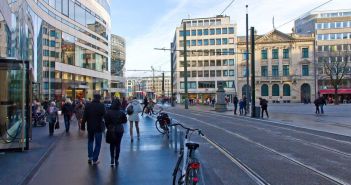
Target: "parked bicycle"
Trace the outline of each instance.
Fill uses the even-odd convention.
[[[173,175],[173,185],[196,185],[199,181],[199,174],[200,166],[201,166],[199,161],[195,156],[194,154],[196,150],[199,146],[199,144],[197,143],[190,142],[190,138],[193,133],[196,132],[201,136],[205,135],[198,129],[189,128],[179,123],[174,123],[176,124],[171,124],[168,126],[180,126],[186,130],[185,139],[181,148],[180,151],[177,162],[172,175]]]
[[[156,115],[156,119],[155,124],[156,128],[160,133],[164,134],[168,134],[169,130],[169,125],[171,122],[171,121],[167,113],[163,112],[162,113],[162,108],[160,111],[155,114]]]

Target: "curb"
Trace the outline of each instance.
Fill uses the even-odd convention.
[[[51,153],[55,147],[56,145],[61,139],[65,132],[63,131],[59,136],[58,134],[58,138],[49,145],[48,149],[42,156],[39,160],[29,172],[25,175],[23,179],[18,185],[26,185],[31,181],[34,176],[38,171],[43,163],[44,163]]]

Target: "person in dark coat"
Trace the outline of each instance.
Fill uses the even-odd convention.
[[[100,102],[101,97],[99,94],[95,94],[92,102],[86,105],[82,121],[81,129],[85,131],[85,123],[87,123],[88,139],[88,163],[97,164],[99,163],[98,159],[101,147],[102,135],[104,128],[103,118],[105,113],[105,108],[104,104]],[[95,148],[93,148],[94,142],[95,139]]]
[[[118,165],[119,163],[120,146],[124,131],[124,128],[122,124],[124,124],[127,122],[127,118],[125,113],[121,111],[121,104],[119,100],[117,98],[112,104],[110,110],[106,113],[104,117],[106,126],[110,134],[106,134],[106,142],[110,144],[110,146],[111,166]]]
[[[237,114],[236,111],[237,113],[238,101],[239,103],[237,96],[234,96],[233,100],[234,108],[234,112],[235,116]]]
[[[265,111],[266,113],[267,118],[269,118],[268,111],[267,112],[268,105],[268,101],[266,99],[260,98],[259,97],[261,109],[262,111],[261,115],[262,119]]]
[[[318,97],[317,100],[316,98],[314,102],[316,109],[315,114],[319,114],[320,112],[319,108],[320,104],[320,100]]]
[[[148,104],[148,100],[146,96],[145,95],[143,102],[144,105],[141,116],[143,116],[143,114],[145,110],[146,107],[147,109]]]
[[[70,128],[70,121],[73,114],[74,108],[70,99],[68,98],[67,98],[63,106],[62,107],[62,111],[64,118],[65,127],[66,133],[68,133]]]
[[[323,108],[325,104],[326,106],[326,101],[324,97],[323,96],[319,98],[320,108],[321,114],[324,114],[324,109]]]
[[[121,110],[125,113],[126,113],[126,109],[128,105],[128,102],[124,96],[122,99],[121,106]]]

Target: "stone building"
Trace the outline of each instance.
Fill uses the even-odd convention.
[[[315,82],[314,49],[314,37],[311,35],[285,34],[275,29],[274,30],[264,35],[256,35],[255,40],[255,76],[256,74],[255,90],[256,98],[261,97],[266,99],[270,102],[283,102],[287,103],[292,102],[301,102],[305,100],[309,101],[313,101],[316,93],[315,88]],[[246,94],[246,57],[245,53],[246,49],[246,37],[238,37],[238,43],[237,45],[239,54],[237,56],[237,70],[237,90],[239,99]],[[251,66],[249,68],[249,74],[251,74]],[[249,67],[251,63],[249,62]]]

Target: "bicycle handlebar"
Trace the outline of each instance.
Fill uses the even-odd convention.
[[[178,125],[187,130],[190,131],[194,132],[197,131],[199,135],[204,136],[204,135],[200,129],[196,129],[187,127],[180,123],[176,123],[168,125],[171,126],[177,126]]]

